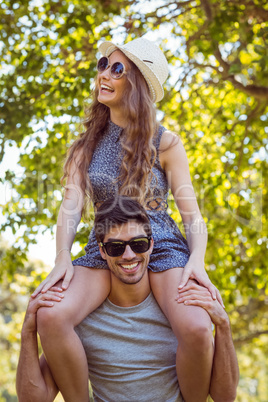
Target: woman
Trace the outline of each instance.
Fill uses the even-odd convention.
[[[45,354],[54,378],[66,401],[88,401],[87,361],[80,341],[73,329],[88,314],[99,306],[109,294],[110,278],[106,263],[100,256],[94,230],[90,235],[85,255],[71,262],[70,251],[86,198],[88,194],[96,208],[106,199],[120,193],[133,197],[146,206],[151,220],[155,245],[149,266],[152,291],[163,311],[166,315],[178,339],[177,368],[180,387],[186,401],[205,401],[208,394],[213,354],[211,324],[208,314],[201,308],[183,304],[183,292],[178,300],[178,287],[183,288],[189,278],[194,278],[209,289],[213,297],[220,299],[219,293],[209,280],[204,268],[204,259],[207,237],[204,223],[198,207],[191,182],[186,154],[179,138],[157,123],[154,103],[162,99],[163,95],[162,85],[168,76],[168,66],[164,55],[155,44],[143,38],[139,38],[122,46],[117,46],[109,42],[102,43],[99,49],[103,55],[98,64],[98,72],[93,100],[85,120],[86,131],[71,146],[65,165],[63,178],[67,178],[66,190],[59,214],[57,229],[57,255],[54,269],[34,293],[33,297],[40,291],[44,292],[61,279],[65,297],[51,309],[40,309],[38,315],[38,329]],[[167,192],[170,187],[181,214],[187,238],[187,242],[166,211]]]

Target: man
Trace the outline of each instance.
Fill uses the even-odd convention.
[[[153,246],[149,219],[144,209],[136,202],[126,197],[121,197],[117,200],[108,200],[101,205],[95,218],[95,230],[102,257],[106,259],[111,272],[111,291],[107,300],[84,320],[76,329],[87,353],[89,376],[96,401],[124,402],[183,401],[176,375],[176,357],[177,341],[167,320],[158,306],[151,292],[147,267]],[[215,351],[211,379],[210,394],[215,401],[234,401],[239,373],[227,314],[217,301],[212,299],[209,292],[192,281],[180,294],[178,302],[199,306],[207,310],[216,328],[215,339]],[[54,302],[60,302],[62,295],[59,288],[54,287],[48,293],[30,301],[23,326],[21,351],[17,375],[17,390],[20,402],[29,401],[47,402],[54,400],[58,390],[44,357],[38,358],[36,330],[36,313],[39,307],[48,307]]]

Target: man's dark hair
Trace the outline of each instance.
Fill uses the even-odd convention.
[[[152,234],[151,226],[150,221],[145,209],[136,201],[126,196],[118,196],[114,198],[109,199],[102,203],[97,212],[95,216],[94,226],[97,242],[103,242],[105,235],[115,226],[124,224],[132,220],[143,225],[144,230],[147,236],[151,236]]]

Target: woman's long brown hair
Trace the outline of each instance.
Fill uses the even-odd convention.
[[[153,137],[157,132],[158,126],[155,108],[150,96],[149,89],[145,80],[141,73],[134,63],[128,61],[131,67],[127,72],[127,76],[128,87],[122,102],[122,114],[127,117],[127,125],[124,129],[120,138],[123,154],[123,159],[118,180],[120,194],[127,195],[134,198],[144,205],[146,199],[150,198],[151,194],[149,185],[153,176],[152,169],[156,156],[156,149],[153,143]],[[93,191],[89,180],[88,169],[96,146],[103,136],[107,127],[110,116],[110,112],[109,108],[97,100],[98,94],[98,83],[96,79],[95,90],[93,93],[93,101],[86,110],[86,115],[83,123],[86,129],[72,145],[69,150],[67,156],[64,166],[64,172],[61,182],[70,175],[70,168],[74,161],[81,174],[81,190],[93,200]]]

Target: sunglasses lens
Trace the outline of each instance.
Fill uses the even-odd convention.
[[[122,63],[120,62],[115,62],[111,67],[111,74],[112,78],[117,79],[121,78],[124,72],[124,67]]]
[[[115,257],[119,256],[123,254],[125,250],[125,243],[123,242],[111,242],[107,244],[106,245],[106,250],[108,255],[114,257]]]
[[[126,243],[124,242],[120,242],[112,241],[114,242],[109,242],[105,244],[105,248],[108,255],[112,257],[116,257],[120,256],[125,253]],[[142,253],[147,252],[150,246],[150,239],[146,237],[144,238],[140,238],[134,239],[129,242],[129,245],[133,252],[138,253]]]
[[[130,242],[130,246],[133,251],[137,253],[142,253],[147,252],[150,246],[150,240],[147,238],[138,238],[140,239],[135,239]]]
[[[100,59],[99,60],[97,64],[97,68],[98,72],[102,72],[105,71],[108,66],[109,62],[108,58],[107,57],[103,57]]]

